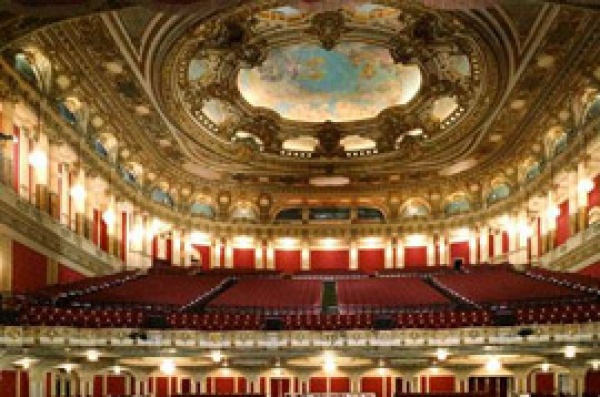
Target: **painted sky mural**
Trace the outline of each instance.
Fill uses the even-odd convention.
[[[362,43],[345,42],[340,44],[332,51],[328,51],[316,44],[302,44],[272,49],[265,63],[255,69],[241,69],[238,78],[238,84],[242,96],[253,106],[270,108],[286,119],[308,122],[323,122],[328,120],[336,122],[345,122],[371,118],[390,106],[407,104],[418,92],[421,84],[421,73],[418,66],[394,64],[387,49]]]

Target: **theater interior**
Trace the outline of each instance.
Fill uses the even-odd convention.
[[[419,397],[600,396],[600,2],[593,0],[4,0],[0,5],[0,397]]]

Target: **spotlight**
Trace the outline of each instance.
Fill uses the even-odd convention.
[[[331,352],[325,352],[323,355],[323,371],[326,373],[332,373],[336,371],[337,367],[336,359],[334,354]]]
[[[119,365],[115,365],[113,368],[113,373],[116,375],[120,375],[122,373],[122,369]]]
[[[550,368],[550,364],[546,362],[545,362],[541,364],[541,370],[546,373],[549,372]]]
[[[496,372],[500,370],[502,366],[501,362],[500,361],[497,357],[490,357],[486,363],[485,368],[487,372]]]
[[[214,363],[219,363],[222,361],[223,357],[221,351],[217,350],[211,352],[211,358]]]

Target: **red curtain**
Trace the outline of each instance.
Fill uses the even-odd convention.
[[[463,264],[470,264],[470,257],[469,242],[458,242],[456,243],[450,243],[450,260],[453,262],[455,259],[460,258],[463,260]]]
[[[181,392],[184,393],[191,393],[191,387],[192,383],[190,378],[183,378],[181,382]]]
[[[310,267],[314,270],[348,270],[349,268],[350,259],[349,250],[345,249],[343,250],[314,250],[310,251]]]
[[[15,293],[27,293],[46,286],[47,282],[47,257],[26,246],[13,240],[12,249],[12,259],[13,263],[12,272],[12,291]]]
[[[404,259],[405,267],[427,266],[427,248],[423,246],[419,247],[404,247]]]
[[[199,266],[203,269],[209,269],[210,267],[210,259],[211,247],[209,246],[194,245],[193,247],[198,253],[201,259],[199,263]]]
[[[242,394],[246,392],[247,382],[246,383],[246,378],[242,377],[238,377],[237,380],[237,393],[242,393]]]
[[[383,382],[384,378],[376,377],[362,377],[361,380],[361,392],[366,393],[374,393],[378,397],[383,397]]]
[[[173,263],[173,240],[171,239],[166,239],[166,243],[165,241],[166,247],[166,260],[169,265],[172,265]]]
[[[327,391],[327,378],[323,377],[312,377],[311,379],[310,377],[309,385],[310,393],[326,393]]]
[[[595,206],[600,206],[600,175],[597,175],[594,179],[594,186],[593,190],[589,192],[588,199],[588,208],[591,208]]]
[[[274,250],[274,258],[275,268],[279,271],[284,273],[291,274],[301,271],[301,250]]]
[[[100,221],[100,247],[102,251],[108,252],[109,248],[108,230],[108,226],[105,221],[101,218],[100,217],[99,223]]]
[[[330,378],[330,392],[333,393],[349,393],[350,391],[350,379],[347,377],[332,377],[334,378]]]
[[[256,265],[255,248],[233,248],[233,267],[240,269],[255,269]]]
[[[451,393],[455,392],[455,380],[454,376],[430,376],[429,379],[429,393]]]
[[[493,258],[495,254],[494,239],[494,235],[490,233],[488,236],[488,253],[490,258]]]
[[[378,271],[383,270],[385,265],[385,252],[383,248],[379,248],[375,249],[362,249],[358,250],[358,268],[364,272],[369,273],[374,273]]]
[[[19,374],[19,380],[20,386],[19,384],[20,390],[20,396],[23,397],[29,397],[29,376],[28,372],[20,371]]]
[[[270,378],[270,397],[284,397],[286,393],[290,392],[290,378]]]
[[[85,278],[85,276],[78,272],[63,264],[58,264],[58,283],[61,284],[68,283],[81,280]]]
[[[554,394],[554,373],[535,373],[536,387],[536,393],[543,394]]]

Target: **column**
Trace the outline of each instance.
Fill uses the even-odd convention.
[[[5,142],[0,144],[0,157],[2,161],[0,165],[0,180],[7,186],[14,186],[14,155],[15,147],[18,147],[18,140],[15,142]],[[12,135],[14,132],[14,126],[13,122],[14,116],[14,102],[8,101],[2,101],[2,108],[0,120],[0,131],[1,131],[8,135]]]
[[[301,257],[301,269],[304,270],[310,270],[310,241],[306,238],[302,240]]]
[[[269,269],[275,269],[274,252],[274,248],[273,241],[271,238],[265,241],[267,245],[266,248],[266,268]]]
[[[393,243],[393,238],[389,237],[387,237],[384,244],[385,244],[384,259],[384,265],[385,269],[390,269],[394,267],[393,259],[394,257],[393,252],[394,248]]]
[[[228,238],[224,238],[222,242],[223,243],[225,248],[224,253],[225,258],[224,265],[225,268],[233,268],[233,251],[232,240],[229,236]]]
[[[18,157],[19,161],[18,168],[18,179],[19,183],[18,188],[19,196],[28,201],[32,200],[31,199],[30,172],[29,158],[30,146],[30,134],[26,129],[19,126]]]
[[[539,258],[539,254],[540,242],[539,238],[538,238],[541,234],[539,218],[535,217],[532,228],[531,243],[531,263],[537,263]]]
[[[518,264],[522,265],[528,263],[527,250],[527,244],[530,233],[529,234],[530,230],[527,217],[527,213],[525,209],[519,211],[517,219],[516,238],[516,250],[512,252],[509,258],[509,262],[514,264]]]
[[[357,270],[359,269],[358,256],[358,244],[355,238],[352,238],[350,242],[350,253],[349,251],[350,259],[350,270]]]
[[[486,225],[479,228],[479,237],[480,255],[479,259],[480,263],[490,263],[489,248],[488,246],[489,242],[489,235],[490,231],[489,226]]]
[[[405,244],[404,240],[404,236],[398,236],[397,240],[396,253],[396,268],[404,268],[405,266],[405,261],[404,248]]]
[[[64,177],[67,174],[62,171],[67,166],[61,162],[59,157],[60,143],[56,138],[52,137],[49,141],[48,159],[49,175],[49,181],[48,185],[49,191],[49,209],[48,213],[56,220],[61,221],[61,204],[63,196],[62,193],[68,183],[68,179]]]
[[[49,213],[49,192],[48,188],[49,178],[49,165],[48,153],[49,144],[47,136],[38,132],[38,139],[34,142],[32,150],[30,154],[29,161],[33,169],[33,176],[32,181],[34,192],[34,202],[37,208],[42,212]]]
[[[493,234],[494,253],[494,257],[501,257],[503,253],[503,231],[501,230],[495,230]]]
[[[479,263],[477,254],[478,238],[477,234],[478,232],[478,228],[474,227],[469,232],[469,263],[472,264],[477,264]]]
[[[574,169],[568,173],[567,179],[568,181],[568,191],[569,213],[569,236],[573,236],[579,232],[578,221],[578,170]]]
[[[435,245],[434,234],[430,232],[427,236],[427,266],[435,266]]]
[[[171,233],[172,255],[172,266],[180,266],[184,265],[181,259],[182,251],[181,247],[182,239],[182,232],[179,230],[174,228]]]
[[[588,177],[586,169],[585,159],[578,164],[577,173],[577,213],[578,213],[577,218],[578,231],[583,231],[587,229],[589,225],[588,208],[588,196],[594,185],[593,181]]]
[[[255,257],[255,268],[257,269],[261,269],[265,268],[265,263],[263,256],[263,245],[264,243],[262,239],[256,237],[254,245]]]
[[[546,215],[548,224],[547,243],[547,250],[549,251],[553,249],[555,245],[555,240],[557,223],[557,219],[559,212],[557,205],[555,202],[553,191],[555,190],[553,185],[548,193],[547,200],[547,208]]]
[[[449,246],[447,243],[447,234],[444,230],[438,234],[439,255],[440,265],[447,265],[449,264],[449,260],[448,258],[450,254]]]
[[[0,291],[7,291],[7,292],[12,290],[12,239],[5,234],[0,232]]]
[[[221,254],[221,238],[217,236],[213,237],[211,247],[211,255],[212,257],[210,267],[213,268],[219,268],[220,266]]]

